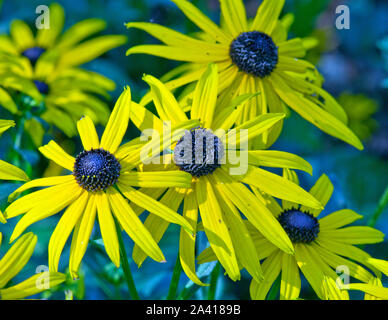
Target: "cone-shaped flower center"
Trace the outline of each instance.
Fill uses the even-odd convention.
[[[286,232],[293,243],[309,243],[313,241],[317,238],[319,231],[319,224],[318,219],[311,214],[292,209],[284,212],[279,215],[278,219],[280,223]]]
[[[49,86],[44,82],[37,80],[33,80],[33,81],[36,86],[38,90],[41,94],[48,94],[49,90]]]
[[[32,65],[35,65],[36,62],[39,58],[46,50],[40,47],[34,47],[26,49],[22,54],[23,56],[27,57],[30,61]]]
[[[73,175],[80,186],[84,189],[91,192],[105,190],[116,183],[120,175],[121,165],[111,153],[103,149],[92,149],[89,151],[82,151],[77,157],[74,166]]]
[[[278,62],[278,49],[271,37],[264,33],[255,31],[241,33],[231,44],[230,49],[230,56],[233,62],[240,70],[258,77],[263,78],[271,74]]]
[[[211,130],[199,127],[197,127],[185,132],[184,136],[178,141],[174,150],[174,160],[176,164],[182,170],[189,173],[193,176],[198,177],[213,173],[221,164],[220,162],[224,155],[224,148],[222,143],[218,137],[213,134]]]

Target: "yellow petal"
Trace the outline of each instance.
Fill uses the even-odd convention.
[[[51,272],[42,272],[44,273],[39,273],[22,282],[18,284],[5,289],[0,290],[0,294],[3,300],[12,300],[25,298],[55,287],[66,280],[66,275],[61,273]]]
[[[74,166],[75,158],[67,154],[56,142],[52,140],[46,145],[39,148],[39,151],[47,158],[53,161],[64,168],[69,169],[67,170],[73,171]]]
[[[123,185],[152,188],[175,187],[189,188],[191,185],[192,176],[185,172],[177,170],[172,171],[140,172],[125,172],[120,175],[119,182]]]
[[[85,39],[93,34],[105,29],[106,23],[104,20],[95,18],[90,18],[81,21],[77,23],[72,26],[65,32],[63,34],[60,38],[56,46],[57,50],[62,50],[70,47],[76,44]]]
[[[16,104],[6,90],[0,88],[0,102],[2,107],[3,107],[12,113],[16,113],[18,110],[18,108]],[[0,120],[1,121],[0,134],[9,128],[15,126],[15,122],[8,120]]]
[[[293,255],[293,246],[288,236],[278,221],[268,209],[244,184],[233,181],[231,177],[229,177],[227,173],[222,170],[216,170],[210,178],[214,184],[217,184],[217,188],[221,190],[247,218],[255,227],[259,231],[271,242],[282,250]]]
[[[136,244],[149,256],[156,261],[161,262],[165,261],[165,259],[162,252],[150,233],[144,226],[140,219],[137,216],[127,202],[119,193],[119,192],[112,188],[108,188],[107,193],[110,205],[113,212],[122,227]]]
[[[160,57],[180,61],[200,63],[207,63],[220,61],[224,61],[227,57],[224,52],[221,53],[215,52],[210,49],[205,51],[199,49],[191,48],[189,52],[186,48],[168,46],[164,45],[140,45],[130,48],[126,53],[127,56],[134,54],[145,54],[154,55]]]
[[[200,119],[202,125],[206,128],[211,128],[215,110],[218,93],[218,68],[216,64],[210,64],[207,69],[199,79],[195,89],[193,99],[191,113],[191,119]]]
[[[323,174],[316,182],[309,192],[311,194],[323,205],[321,206],[326,206],[327,203],[331,197],[331,196],[333,192],[334,188],[330,180],[327,176],[328,175]],[[321,211],[320,209],[313,209],[308,207],[302,206],[301,209],[303,211],[307,211],[315,216],[318,216]]]
[[[208,177],[201,177],[196,184],[196,194],[205,232],[212,248],[218,259],[231,279],[235,281],[240,279],[240,273],[235,252],[228,228],[222,215],[222,211],[219,204],[211,184],[207,178]]]
[[[298,265],[300,269],[313,289],[320,299],[324,299],[324,294],[322,284],[324,278],[324,274],[321,269],[318,263],[314,260],[309,252],[306,247],[306,245],[300,244],[295,245],[295,258]]]
[[[248,160],[250,164],[258,166],[271,167],[294,169],[302,170],[312,175],[313,170],[311,165],[306,161],[302,158],[298,156],[291,153],[279,151],[269,150],[249,150],[248,153]]]
[[[282,271],[280,291],[280,300],[293,300],[298,299],[301,288],[301,281],[299,273],[299,269],[294,257],[288,254],[283,253],[282,260]]]
[[[116,267],[120,267],[120,255],[118,238],[115,223],[112,215],[107,196],[104,192],[101,192],[96,194],[97,207],[98,217],[100,229],[106,252]]]
[[[220,28],[206,16],[197,8],[187,0],[172,0],[183,12],[187,17],[189,19],[207,34],[217,41],[223,43],[229,44],[230,40]]]
[[[101,139],[100,147],[112,153],[115,153],[121,142],[127,129],[129,121],[131,105],[131,92],[129,87],[126,87],[123,92],[118,99],[112,112],[107,125]]]
[[[149,75],[142,76],[144,81],[147,82],[151,89],[151,93],[157,111],[162,121],[172,121],[172,127],[180,123],[188,120],[187,117],[178,104],[178,103],[173,95],[161,81],[154,77]]]
[[[294,183],[289,180],[284,178],[265,170],[256,167],[250,166],[248,172],[241,181],[248,184],[252,185],[258,188],[266,193],[278,198],[306,205],[315,208],[322,208],[322,205],[309,193]]]
[[[5,180],[29,181],[29,178],[25,172],[17,167],[8,163],[4,161],[0,160],[0,179]]]
[[[364,226],[351,226],[349,227],[332,230],[321,230],[320,235],[323,237],[331,239],[337,241],[350,244],[366,244],[382,242],[384,239],[385,234],[376,229],[370,227]]]
[[[70,184],[63,188],[61,187],[67,184],[51,187],[50,186],[51,191],[57,190],[57,193],[52,195],[51,199],[45,199],[32,208],[19,220],[14,229],[10,239],[10,242],[14,241],[27,227],[36,222],[59,212],[64,208],[75,200],[80,194],[82,190],[75,182],[71,182]]]
[[[163,219],[158,216],[152,214],[147,217],[144,223],[144,225],[151,234],[153,239],[158,243],[161,239],[169,226],[169,222]],[[169,188],[160,200],[160,202],[175,211],[177,211],[186,193],[186,189],[173,188]],[[140,246],[135,244],[132,255],[134,260],[139,268],[147,257],[147,254],[142,250]]]
[[[266,296],[272,285],[278,276],[281,270],[282,258],[283,253],[278,250],[275,252],[263,262],[262,267],[263,271],[264,279],[263,281],[259,283],[254,280],[251,281],[250,290],[250,295],[252,300],[265,300]]]
[[[69,269],[70,273],[74,279],[78,277],[78,271],[83,257],[86,251],[95,221],[97,207],[96,196],[94,195],[90,195],[83,213],[82,214],[79,221],[79,226],[76,233],[76,238],[73,237],[71,255],[70,253]]]
[[[264,0],[258,9],[255,17],[250,29],[252,30],[259,31],[266,33],[270,35],[274,29],[278,21],[279,16],[286,0],[279,0],[275,1],[271,0]]]
[[[369,258],[368,261],[371,264],[381,271],[387,276],[388,276],[388,261],[382,260],[381,259]]]
[[[99,139],[94,125],[92,120],[87,115],[77,122],[77,128],[80,135],[84,149],[85,150],[98,149],[99,147]]]
[[[183,227],[188,232],[192,234],[194,230],[191,224],[183,217],[158,201],[146,195],[127,185],[118,182],[118,186],[121,192],[127,199],[136,204],[140,206],[141,204],[148,211],[153,214],[157,215],[169,222],[177,224]]]
[[[352,210],[348,209],[344,209],[331,213],[324,217],[319,220],[320,228],[321,230],[328,229],[336,229],[352,223],[357,220],[363,218],[363,216],[358,214]]]
[[[37,30],[37,43],[40,47],[47,48],[52,47],[58,37],[62,31],[64,23],[65,17],[64,11],[62,7],[57,3],[52,3],[49,7],[49,19],[50,25],[48,29],[42,28]]]
[[[185,35],[181,33],[165,27],[154,23],[138,22],[131,22],[126,24],[126,28],[135,28],[143,30],[164,43],[172,47],[189,48],[187,47],[198,49],[202,51],[206,51],[210,50],[219,54],[224,54],[226,60],[228,57],[228,49],[224,46],[217,44],[209,42],[202,41]],[[162,80],[165,81],[165,75]]]
[[[220,0],[221,10],[224,20],[229,29],[232,33],[232,37],[237,37],[240,33],[244,32],[248,30],[247,23],[246,14],[244,4],[242,0]]]
[[[291,89],[287,83],[274,71],[269,79],[269,80],[276,91],[280,98],[304,118],[316,126],[323,131],[331,135],[348,143],[361,150],[363,149],[362,144],[355,134],[340,120],[328,112],[318,106],[295,91]]]
[[[0,288],[2,288],[15,276],[20,272],[27,263],[33,253],[35,246],[37,242],[37,236],[30,232],[25,234],[17,240],[2,258],[0,261]]]
[[[241,144],[254,138],[267,131],[274,126],[274,125],[285,117],[285,114],[268,113],[266,114],[260,115],[251,120],[247,121],[233,129],[228,132],[225,136],[221,137],[222,141],[226,142],[229,149],[239,148]],[[248,134],[244,134],[245,131]]]
[[[84,42],[62,54],[61,58],[59,62],[59,66],[62,67],[76,66],[90,61],[98,57],[108,51],[114,48],[121,46],[127,42],[127,37],[122,35],[103,35]]]
[[[217,197],[219,200],[220,205],[223,212],[223,216],[230,231],[230,233],[234,246],[237,248],[236,253],[238,260],[254,279],[259,282],[263,279],[263,274],[254,243],[246,226],[240,214],[234,205],[217,185],[214,185]]]
[[[35,42],[34,37],[30,28],[24,21],[20,20],[13,20],[10,27],[10,33],[13,39],[19,50],[23,51],[28,48],[33,47]]]
[[[195,262],[195,249],[196,233],[192,234],[187,233],[183,228],[180,232],[179,247],[179,253],[181,265],[185,273],[192,281],[198,285],[203,286],[209,285],[202,282],[198,277],[196,273]],[[184,200],[183,215],[189,222],[194,229],[196,228],[198,216],[198,206],[195,194],[191,189],[186,196]]]
[[[45,178],[35,179],[24,184],[13,192],[13,193],[9,195],[8,200],[8,202],[11,202],[23,192],[29,189],[39,187],[44,187],[53,186],[73,181],[74,177],[72,175],[69,175],[65,176],[59,176],[49,177]]]
[[[88,199],[89,198],[88,194],[85,190],[76,201],[74,201],[66,210],[62,216],[57,224],[53,233],[50,239],[48,249],[49,263],[49,267],[50,271],[57,272],[61,253],[70,234],[80,217],[84,212],[85,207]]]

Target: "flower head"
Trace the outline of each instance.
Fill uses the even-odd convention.
[[[364,148],[355,134],[347,126],[347,115],[343,109],[330,94],[321,88],[322,79],[314,65],[302,59],[306,55],[307,42],[299,38],[287,40],[289,24],[287,19],[283,21],[278,19],[286,0],[263,0],[252,22],[247,19],[243,0],[220,0],[221,10],[221,26],[217,25],[187,0],[172,0],[186,16],[190,20],[202,31],[198,36],[188,36],[160,25],[152,23],[128,22],[126,27],[144,30],[161,41],[164,45],[138,45],[129,49],[126,54],[148,54],[188,63],[164,76],[168,88],[172,90],[198,80],[209,63],[218,64],[219,80],[218,88],[221,96],[250,94],[260,92],[261,94],[248,103],[237,123],[240,124],[251,119],[260,114],[285,112],[286,105],[323,131],[360,149]],[[282,130],[282,121],[278,122],[268,134],[256,139],[256,147],[268,147],[276,140]],[[193,98],[194,92],[186,89],[186,102]],[[152,97],[148,95],[142,99],[141,104],[149,103]],[[216,112],[222,112],[221,105]]]
[[[94,59],[106,52],[125,43],[127,37],[120,35],[105,35],[85,40],[106,27],[106,23],[99,19],[88,19],[77,23],[62,34],[64,19],[64,10],[58,3],[54,3],[49,6],[50,22],[50,29],[38,29],[36,37],[25,22],[20,20],[15,20],[11,23],[10,35],[0,35],[0,105],[15,114],[20,113],[40,118],[62,130],[69,137],[76,135],[76,122],[83,115],[88,115],[96,123],[106,124],[109,114],[109,108],[102,98],[110,98],[108,91],[112,91],[115,87],[114,82],[100,74],[82,69],[77,67]],[[26,128],[33,137],[37,125],[39,130],[43,130],[39,122],[35,122],[35,127],[30,127],[31,119],[26,122]],[[41,140],[36,144],[41,146]]]
[[[258,197],[273,213],[293,243],[295,251],[295,255],[282,251],[269,241],[248,220],[244,221],[256,248],[258,259],[263,261],[262,266],[264,277],[262,282],[252,279],[250,289],[251,299],[265,299],[272,285],[277,278],[281,276],[280,299],[299,299],[301,288],[301,281],[300,272],[302,272],[314,291],[320,299],[349,299],[347,289],[363,290],[372,294],[374,289],[365,285],[385,269],[380,265],[371,263],[369,254],[358,248],[354,245],[377,243],[383,241],[384,234],[374,228],[363,226],[347,226],[362,216],[349,209],[340,210],[319,218],[322,209],[315,209],[305,205],[301,206],[293,202],[282,200],[282,207],[270,195],[256,193]],[[309,192],[325,206],[329,200],[334,188],[327,175],[321,175]],[[198,257],[200,263],[211,261],[217,258],[210,248],[202,252]],[[360,280],[363,284],[351,284],[343,283],[336,272],[343,272],[350,277]],[[284,176],[298,184],[298,178],[294,171],[285,168]]]
[[[33,253],[37,240],[37,236],[30,232],[20,237],[0,260],[0,300],[12,300],[25,298],[36,294],[53,287],[65,281],[66,277],[64,274],[56,272],[47,272],[39,273],[19,283],[7,287],[7,284],[22,270],[29,260]],[[1,245],[2,236],[0,232],[0,243]]]

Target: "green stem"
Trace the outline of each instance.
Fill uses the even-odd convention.
[[[118,239],[120,251],[120,256],[122,264],[122,268],[124,273],[127,284],[130,294],[131,298],[134,300],[140,300],[133,278],[128,261],[126,252],[123,240],[120,226],[116,219],[114,219],[115,221],[116,230],[118,235]]]
[[[169,291],[166,299],[169,300],[175,300],[176,298],[177,291],[181,273],[182,271],[182,266],[181,266],[179,253],[178,253],[176,261],[173,272],[172,278],[170,284]]]
[[[219,262],[217,262],[217,264],[211,274],[210,280],[210,284],[207,297],[207,300],[215,300],[216,289],[219,275],[220,274],[221,266]]]
[[[378,219],[388,203],[388,185],[385,189],[385,190],[378,203],[378,205],[373,215],[370,219],[368,223],[368,224],[370,227],[374,227]]]

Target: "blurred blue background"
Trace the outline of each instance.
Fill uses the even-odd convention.
[[[324,87],[343,103],[349,114],[351,123],[364,141],[365,149],[363,153],[322,133],[294,113],[286,122],[282,135],[272,148],[298,154],[311,163],[314,169],[314,176],[300,175],[302,186],[309,188],[322,173],[326,173],[334,183],[335,189],[333,196],[323,214],[348,207],[365,216],[359,224],[366,224],[372,216],[387,185],[388,177],[388,23],[388,2],[384,0],[286,0],[285,12],[295,13],[295,21],[291,29],[290,37],[317,37],[321,44],[310,52],[307,58],[318,66],[325,79]],[[171,1],[165,0],[118,0],[114,1],[92,0],[64,0],[59,2],[66,11],[65,29],[84,18],[97,17],[104,19],[109,24],[103,34],[125,34],[130,38],[128,43],[85,65],[86,69],[96,71],[114,80],[118,86],[112,94],[112,101],[116,100],[124,85],[130,85],[135,102],[139,100],[148,87],[140,80],[143,73],[161,76],[178,64],[164,59],[143,55],[125,56],[125,51],[131,46],[143,43],[157,43],[155,39],[141,31],[125,29],[124,23],[131,21],[152,21],[183,32],[192,32],[196,30]],[[114,299],[127,298],[128,294],[121,269],[117,270],[108,260],[98,242],[89,247],[83,263],[84,278],[77,282],[68,281],[67,288],[77,292],[76,298],[93,299]],[[176,257],[179,232],[175,226],[171,226],[160,244],[168,261],[160,266],[148,259],[140,269],[131,261],[131,266],[140,295],[143,299],[160,299],[166,296]],[[44,0],[4,0],[0,12],[0,33],[8,33],[10,22],[16,18],[25,20],[32,26],[36,17],[35,9],[38,5],[52,3]],[[37,265],[47,264],[47,244],[59,215],[37,223],[28,229],[39,235],[39,241],[32,260],[17,279],[21,280],[34,273]],[[249,276],[245,273],[243,279],[236,284],[221,276],[215,298],[222,299],[249,299]],[[337,30],[335,26],[335,7],[344,3],[350,7],[350,30]],[[219,4],[217,0],[192,0],[196,5],[215,21],[219,19]],[[368,252],[379,258],[388,259],[388,240],[381,244],[365,247]],[[0,183],[0,201],[4,210],[6,196],[18,184]],[[388,207],[381,215],[375,226],[388,235]],[[0,227],[7,241],[17,219],[13,219],[6,225]],[[253,16],[260,2],[256,0],[246,0],[248,15]],[[61,291],[47,293],[42,297],[64,299],[63,287]],[[192,297],[198,299],[206,297],[206,289],[198,289]],[[314,294],[306,286],[301,296],[307,298],[314,298]],[[68,245],[61,259],[61,263],[68,263]],[[180,290],[188,283],[188,279],[182,274],[180,285]],[[132,244],[126,236],[127,251],[130,256]],[[134,128],[130,128],[128,140],[137,133]],[[5,145],[9,138],[5,133],[0,144]],[[370,114],[371,104],[378,109],[374,114]],[[205,248],[205,239],[200,239],[200,247]],[[94,238],[99,238],[99,230],[94,230]],[[31,161],[37,161],[36,155],[31,154]],[[356,95],[355,100],[345,98]],[[3,244],[2,253],[8,245]],[[209,272],[209,268],[201,271]]]

